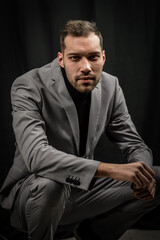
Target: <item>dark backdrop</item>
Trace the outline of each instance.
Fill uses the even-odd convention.
[[[14,151],[14,137],[12,129],[12,123],[10,97],[10,89],[13,82],[16,77],[33,68],[39,67],[53,60],[56,56],[59,49],[59,29],[67,20],[74,19],[95,20],[104,38],[104,49],[106,50],[107,60],[104,70],[118,77],[124,92],[130,113],[135,124],[141,136],[152,150],[154,155],[154,163],[160,165],[159,155],[160,155],[159,137],[160,131],[159,123],[160,117],[160,110],[159,106],[160,94],[159,51],[160,53],[159,40],[160,23],[159,8],[160,4],[155,0],[150,1],[142,0],[122,0],[62,0],[58,1],[52,0],[17,0],[11,1],[5,0],[0,7],[1,26],[0,49],[1,68],[0,73],[1,80],[0,91],[1,116],[0,133],[1,162],[0,181],[1,184],[8,171],[13,159]],[[96,153],[96,158],[108,161],[118,161],[122,157],[104,136],[98,146]]]

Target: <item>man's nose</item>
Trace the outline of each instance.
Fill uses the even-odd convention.
[[[86,73],[91,71],[91,66],[89,61],[87,60],[89,59],[84,58],[83,60],[82,58],[81,67],[81,71]]]

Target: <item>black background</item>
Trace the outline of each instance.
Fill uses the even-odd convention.
[[[57,1],[53,0],[18,0],[10,1],[6,0],[1,2],[0,11],[0,30],[1,34],[0,39],[0,98],[0,121],[0,159],[1,163],[0,180],[1,185],[12,163],[15,149],[14,144],[14,137],[12,127],[12,122],[10,98],[10,89],[14,79],[30,69],[39,67],[52,61],[56,56],[59,49],[59,29],[64,25],[67,20],[76,19],[91,20],[95,21],[103,36],[104,40],[104,48],[106,51],[107,59],[104,70],[113,75],[117,76],[124,92],[128,107],[130,113],[139,133],[150,148],[152,149],[154,157],[154,164],[160,165],[160,146],[159,142],[160,128],[160,110],[159,106],[160,100],[160,74],[159,70],[160,58],[160,17],[159,13],[160,4],[155,0],[150,1],[142,0],[64,0]],[[117,161],[121,162],[121,156],[108,141],[104,136],[97,147],[96,158],[108,161]]]
[[[160,19],[159,10],[160,6],[156,0],[149,1],[141,0],[136,1],[126,0],[121,1],[117,0],[67,0],[56,1],[52,0],[34,0],[26,1],[22,0],[6,1],[0,6],[1,26],[0,58],[1,60],[1,92],[0,96],[1,112],[1,132],[0,136],[1,160],[1,167],[0,182],[2,182],[12,162],[14,153],[14,137],[12,127],[12,122],[10,98],[10,89],[13,82],[16,77],[33,68],[39,67],[50,62],[56,57],[59,50],[59,31],[66,21],[72,19],[79,19],[96,21],[98,27],[102,33],[104,40],[104,48],[106,51],[107,59],[104,70],[113,75],[117,76],[124,92],[129,111],[140,135],[152,150],[154,155],[154,163],[160,165],[159,157],[160,153],[159,139],[160,129],[159,125],[160,121],[160,110],[159,106],[160,100],[160,78],[159,67],[160,59],[159,55],[160,45]],[[97,158],[108,161],[120,161],[119,153],[115,151],[113,146],[109,142],[106,146],[104,139],[100,143],[97,150]]]

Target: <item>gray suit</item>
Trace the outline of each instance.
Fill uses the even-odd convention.
[[[91,189],[93,177],[100,162],[94,159],[94,150],[102,134],[106,133],[122,152],[123,156],[130,162],[139,161],[143,161],[152,166],[152,153],[142,140],[138,134],[128,112],[123,94],[116,77],[103,72],[100,81],[96,87],[92,92],[87,143],[86,148],[86,153],[83,158],[79,157],[79,127],[77,114],[75,106],[68,92],[57,59],[53,62],[39,69],[35,69],[16,79],[12,87],[11,95],[13,111],[13,127],[16,139],[16,150],[13,164],[3,185],[1,191],[1,203],[4,208],[11,209],[13,205],[16,195],[26,179],[33,175],[54,181],[63,185],[70,191],[73,186],[81,191]]]

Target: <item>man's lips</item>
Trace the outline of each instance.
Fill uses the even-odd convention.
[[[79,80],[94,80],[94,78],[92,77],[83,77],[79,78]]]
[[[84,81],[95,80],[97,78],[94,76],[79,76],[81,77],[77,77],[76,80],[83,80]]]

